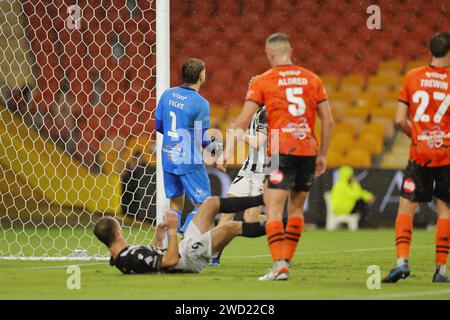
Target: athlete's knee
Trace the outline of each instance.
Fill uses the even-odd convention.
[[[222,227],[223,227],[226,233],[232,235],[237,235],[241,233],[242,227],[241,228],[242,223],[237,221],[231,221],[224,223]]]
[[[450,203],[439,199],[437,201],[437,205],[438,217],[441,219],[450,219]]]
[[[203,205],[207,206],[209,209],[213,210],[218,211],[220,207],[220,198],[216,196],[212,196],[208,198],[207,198]]]
[[[400,197],[400,202],[399,206],[398,215],[405,215],[414,216],[414,214],[418,206],[418,202],[414,202],[406,198],[402,197]]]

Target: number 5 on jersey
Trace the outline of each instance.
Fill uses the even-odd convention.
[[[288,109],[291,114],[292,115],[296,117],[304,114],[306,110],[306,105],[304,100],[301,96],[303,93],[303,88],[301,87],[296,87],[294,88],[287,88],[286,91],[286,98],[289,103]]]

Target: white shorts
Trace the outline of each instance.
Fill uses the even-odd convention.
[[[175,269],[185,272],[193,272],[198,273],[208,265],[211,259],[212,253],[211,231],[201,234],[194,222],[190,222],[183,239],[179,245],[179,249],[180,257],[179,262]]]
[[[241,169],[228,190],[228,194],[237,197],[258,196],[263,194],[264,189],[264,185],[265,175],[263,174],[248,173]]]

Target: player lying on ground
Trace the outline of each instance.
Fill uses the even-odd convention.
[[[220,251],[229,244],[231,240],[237,236],[250,237],[258,237],[265,233],[265,226],[259,222],[249,223],[238,221],[231,221],[211,229],[217,212],[232,213],[252,207],[263,205],[262,195],[258,197],[234,198],[224,198],[212,197],[203,203],[189,225],[182,241],[178,243],[177,229],[178,223],[178,214],[173,211],[167,211],[165,221],[157,226],[154,246],[130,246],[124,237],[121,226],[114,217],[103,217],[95,224],[94,233],[99,240],[107,246],[111,254],[110,264],[117,267],[123,274],[138,273],[173,272],[199,272],[209,264],[212,255]],[[168,233],[168,249],[163,249],[163,240]]]
[[[228,190],[227,197],[237,197],[258,196],[263,194],[265,175],[264,169],[270,165],[270,161],[267,155],[267,119],[264,105],[255,113],[249,126],[248,133],[243,136],[243,140],[249,145],[249,150],[247,158]],[[266,221],[265,216],[261,215],[261,207],[255,207],[245,210],[243,218],[245,222]],[[225,214],[220,217],[219,225],[233,220],[234,214]],[[220,259],[222,251],[212,258],[211,264],[216,266],[220,265]]]
[[[450,282],[446,272],[446,267],[450,245],[450,111],[450,33],[438,33],[431,38],[430,47],[433,58],[430,65],[411,70],[405,77],[400,95],[396,123],[411,139],[410,158],[405,174],[402,186],[399,208],[395,226],[396,238],[397,266],[384,278],[383,282],[393,283],[410,276],[409,262],[410,246],[413,228],[413,218],[420,202],[431,202],[434,195],[437,199],[438,219],[436,229],[436,271],[433,277],[432,282]]]

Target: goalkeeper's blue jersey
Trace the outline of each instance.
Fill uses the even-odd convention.
[[[195,171],[204,168],[204,164],[202,152],[203,131],[210,128],[210,106],[208,101],[192,88],[184,86],[178,86],[165,91],[161,97],[157,106],[155,118],[163,123],[163,141],[161,154],[163,170],[174,174],[181,175]]]

